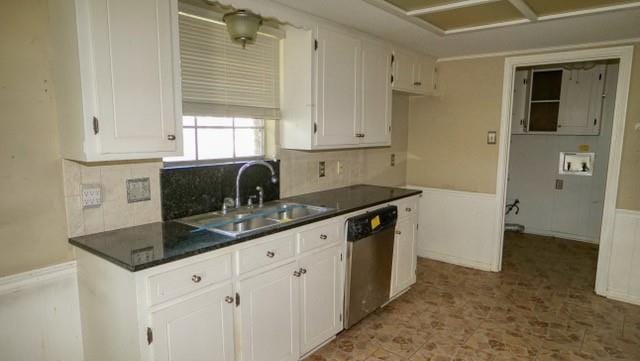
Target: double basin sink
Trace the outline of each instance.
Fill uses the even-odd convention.
[[[178,222],[201,229],[207,230],[228,236],[237,237],[254,231],[263,230],[291,221],[296,221],[312,217],[333,210],[328,208],[296,203],[275,201],[266,203],[261,207],[244,207],[232,210],[225,213],[221,212],[212,212],[184,218],[177,220]]]

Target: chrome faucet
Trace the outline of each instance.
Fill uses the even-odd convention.
[[[273,166],[269,163],[261,160],[257,160],[255,161],[251,161],[243,165],[239,170],[236,178],[236,182],[235,186],[236,188],[235,205],[238,209],[240,206],[240,180],[241,176],[246,169],[254,165],[261,165],[267,167],[271,172],[271,182],[274,184],[278,182]]]

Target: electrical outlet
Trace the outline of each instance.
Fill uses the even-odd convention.
[[[395,154],[391,154],[390,157],[390,166],[393,167],[395,166]]]
[[[127,199],[128,203],[132,203],[137,202],[146,201],[151,199],[150,194],[150,182],[149,178],[138,178],[136,179],[128,179],[126,183],[127,191]]]
[[[496,144],[497,136],[497,135],[496,131],[489,131],[487,134],[487,144]]]
[[[325,161],[319,161],[318,171],[319,177],[325,177],[326,164]]]
[[[101,188],[100,184],[82,184],[82,202],[83,208],[96,208],[101,206],[102,201],[101,192]]]
[[[342,175],[344,171],[344,166],[342,161],[338,160],[337,163],[337,167],[336,171],[338,176]]]

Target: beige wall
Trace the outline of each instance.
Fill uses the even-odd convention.
[[[484,58],[480,59],[446,62],[438,65],[438,84],[441,95],[411,98],[409,120],[408,174],[407,179],[408,184],[420,186],[478,192],[495,193],[496,169],[498,154],[498,145],[486,145],[486,133],[490,130],[498,130],[500,121],[502,84],[503,58]]]
[[[48,60],[51,46],[47,31],[48,15],[46,0],[24,0],[20,1],[0,1],[0,117],[2,128],[0,135],[0,263],[0,276],[11,274],[69,260],[74,256],[66,238],[65,211],[63,197],[62,170],[58,148],[54,97]]]
[[[495,193],[498,152],[498,145],[486,145],[486,131],[498,130],[500,122],[504,56],[472,59],[438,63],[438,84],[441,92],[438,96],[411,99],[409,119],[408,183],[421,186],[465,191]],[[634,130],[635,124],[640,122],[640,44],[636,44],[625,132],[621,174],[617,208],[640,210],[640,132]]]

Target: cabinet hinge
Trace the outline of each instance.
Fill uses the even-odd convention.
[[[343,261],[343,253],[340,253],[340,261]]]
[[[98,134],[99,130],[99,122],[98,118],[94,116],[93,119],[93,128],[94,134]]]
[[[391,56],[391,65],[393,65],[395,60],[395,56],[393,53]]]
[[[314,134],[317,133],[317,123],[314,122],[313,125],[313,130]]]
[[[239,293],[236,292],[235,303],[237,308],[240,304],[240,297]]]
[[[339,316],[339,321],[342,322],[343,318],[342,312]]]
[[[391,84],[395,83],[394,82],[394,77],[392,74],[390,78]]]
[[[318,40],[316,39],[314,39],[314,50],[317,50],[318,48]]]
[[[390,126],[388,128],[390,134],[392,131],[392,127]]]
[[[147,327],[146,333],[148,346],[149,345],[153,342],[153,332],[151,328],[149,327]]]

